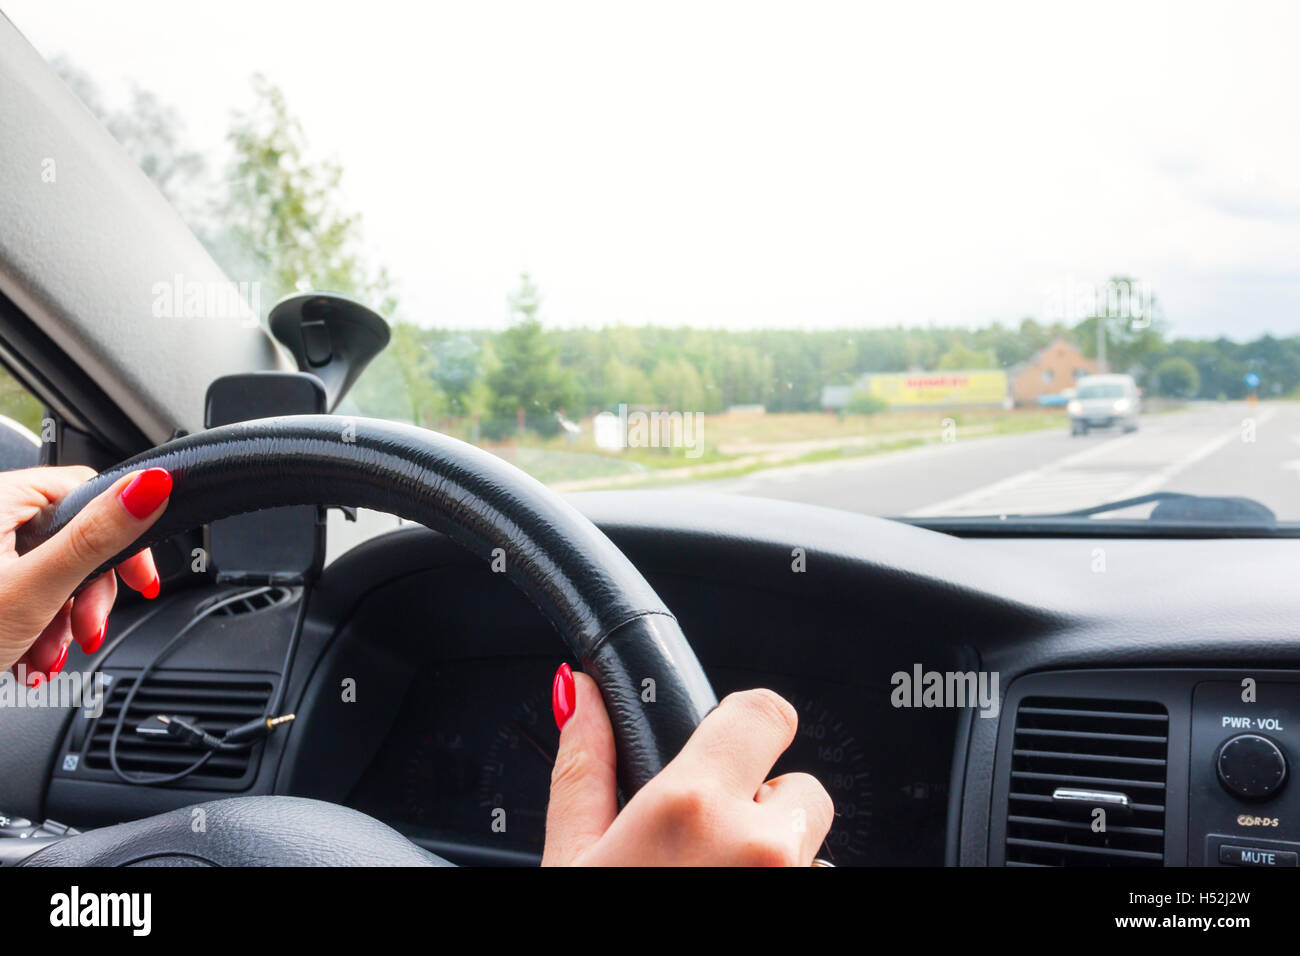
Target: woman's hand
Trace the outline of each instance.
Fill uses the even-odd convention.
[[[109,612],[116,598],[117,586],[113,571],[105,572],[73,599],[69,596],[94,570],[134,542],[162,513],[173,482],[164,469],[151,469],[125,476],[87,505],[62,531],[23,556],[16,552],[16,530],[46,506],[56,502],[96,473],[81,465],[0,472],[0,673],[11,667],[32,687],[63,669],[69,643],[75,638],[86,653],[95,653],[103,641]],[[117,569],[125,584],[147,597],[156,598],[161,584],[151,553],[146,549],[123,562]]]
[[[614,737],[599,689],[586,674],[571,674],[566,664],[555,677],[554,704],[562,734],[551,783],[543,865],[681,865],[810,866],[832,823],[834,805],[824,787],[808,774],[792,773],[767,780],[772,767],[794,738],[798,720],[794,707],[770,690],[752,690],[729,695],[703,720],[680,753],[618,812]]]

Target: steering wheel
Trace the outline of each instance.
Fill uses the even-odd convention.
[[[601,690],[614,730],[620,785],[629,797],[663,768],[718,701],[675,618],[624,554],[584,516],[544,485],[490,453],[432,431],[379,420],[315,415],[272,418],[220,427],[169,442],[104,471],[19,528],[18,549],[24,553],[62,529],[81,508],[125,474],[154,466],[168,469],[175,483],[167,510],[139,540],[92,575],[91,579],[141,548],[215,520],[272,507],[309,504],[362,507],[395,514],[443,533],[483,559],[504,556],[506,573],[553,624]],[[26,860],[26,865],[248,864],[445,864],[372,817],[333,804],[290,797],[258,796],[221,800],[204,805],[206,832],[193,833],[189,808],[60,840]],[[641,699],[646,686],[655,687],[651,703]]]

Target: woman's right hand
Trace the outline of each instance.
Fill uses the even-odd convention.
[[[728,695],[700,724],[679,754],[618,812],[614,735],[599,689],[587,675],[569,673],[566,664],[556,678],[556,717],[562,723],[560,744],[552,777],[543,865],[681,865],[809,866],[833,823],[833,804],[825,788],[809,774],[791,773],[767,780],[773,765],[794,739],[798,717],[792,705],[770,690],[751,690]]]

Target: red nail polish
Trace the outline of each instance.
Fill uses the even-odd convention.
[[[169,472],[162,468],[151,468],[142,472],[124,488],[119,497],[125,508],[137,519],[144,519],[153,513],[171,493],[174,482]]]
[[[81,645],[83,652],[88,655],[96,653],[102,645],[106,634],[106,629],[107,623],[105,620],[101,625],[96,634],[89,640]]]
[[[569,665],[565,663],[560,666],[555,675],[553,683],[552,694],[553,713],[558,728],[562,730],[564,726],[573,715],[576,708],[576,699],[573,673]]]
[[[160,590],[160,579],[156,574],[151,583],[146,586],[140,593],[146,598],[151,600],[159,596]]]
[[[26,683],[29,688],[36,688],[44,681],[44,675],[39,671],[29,671],[26,678]]]
[[[63,645],[60,649],[58,656],[54,662],[48,669],[48,675],[51,677],[60,673],[67,660],[68,652],[68,645]]]

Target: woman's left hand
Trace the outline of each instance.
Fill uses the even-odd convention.
[[[161,468],[128,474],[92,501],[59,533],[24,555],[16,551],[16,530],[48,505],[55,503],[96,473],[83,466],[34,468],[0,473],[0,673],[11,667],[31,687],[62,670],[70,642],[75,639],[86,653],[94,653],[103,642],[109,612],[116,598],[116,581],[112,570],[99,576],[74,599],[70,596],[89,574],[129,546],[161,515],[172,488],[171,476]],[[156,597],[161,585],[151,553],[146,549],[127,559],[116,568],[125,583],[148,598]]]

